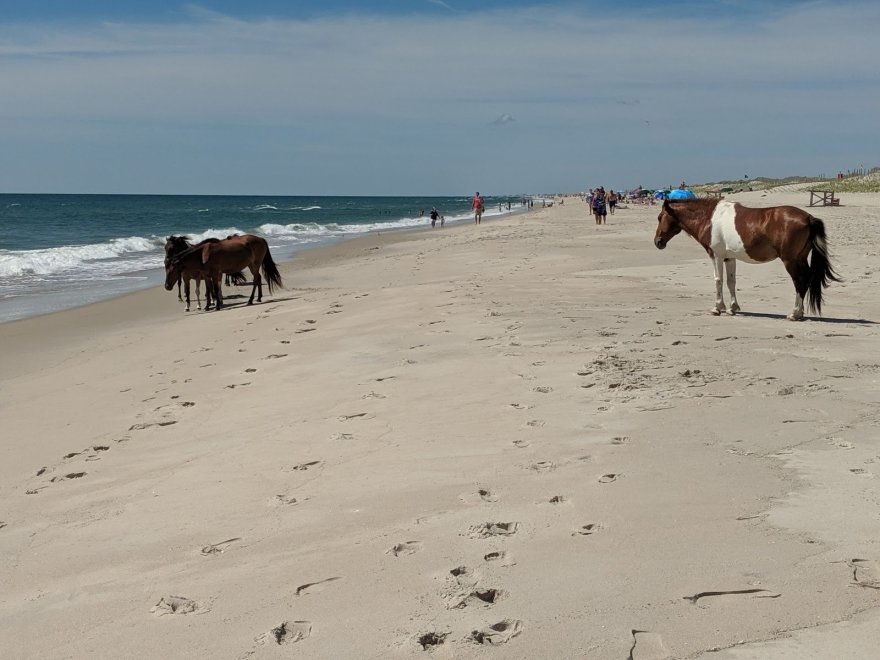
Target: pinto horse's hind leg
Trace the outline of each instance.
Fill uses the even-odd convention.
[[[730,297],[731,304],[729,311],[730,315],[735,315],[740,309],[736,296],[736,271],[737,263],[735,259],[725,259],[724,263],[726,271],[726,281]]]
[[[197,305],[197,309],[202,310],[200,293],[201,282],[201,278],[196,278],[196,287]],[[207,293],[207,287],[206,290]]]
[[[726,311],[726,307],[723,298],[723,286],[724,264],[724,259],[720,257],[713,257],[715,290],[716,294],[715,307],[710,311],[714,315],[720,315]]]
[[[803,261],[791,261],[785,262],[786,269],[792,280],[796,290],[795,305],[793,311],[787,318],[793,321],[799,321],[804,319],[804,297],[806,296],[809,285],[809,263],[804,259]]]

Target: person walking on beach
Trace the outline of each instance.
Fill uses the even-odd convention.
[[[604,224],[607,214],[606,200],[604,188],[603,187],[599,187],[594,196],[592,207],[593,213],[594,213],[597,225]]]
[[[613,215],[615,211],[615,208],[617,203],[618,197],[614,190],[612,189],[607,196],[608,208],[610,214]]]
[[[433,207],[430,212],[431,224],[432,228],[436,227],[436,223],[440,214],[439,213],[435,207]]]
[[[473,198],[472,203],[472,209],[474,210],[475,218],[475,224],[480,224],[482,215],[484,210],[484,202],[478,191]]]

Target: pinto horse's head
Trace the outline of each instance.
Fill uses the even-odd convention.
[[[655,233],[654,244],[658,249],[664,249],[669,240],[683,230],[678,218],[665,200],[658,218],[658,226]]]

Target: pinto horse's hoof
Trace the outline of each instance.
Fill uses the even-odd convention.
[[[710,310],[710,314],[714,316],[720,316],[723,310],[721,310],[716,308],[712,308],[714,309]]]
[[[803,321],[804,319],[804,315],[799,315],[791,314],[786,317],[788,321]]]

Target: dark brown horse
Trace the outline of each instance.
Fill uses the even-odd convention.
[[[801,321],[804,317],[804,297],[808,299],[809,310],[821,315],[823,290],[831,281],[840,281],[829,261],[824,223],[803,210],[790,206],[749,208],[736,203],[713,199],[699,200],[665,201],[659,215],[654,241],[656,248],[663,249],[671,238],[683,231],[699,242],[714,262],[716,301],[711,313],[718,315],[726,311],[722,287],[726,267],[726,280],[731,300],[730,315],[740,310],[736,299],[736,260],[752,263],[765,263],[780,257],[796,289],[795,308],[788,318]]]
[[[200,285],[203,278],[206,283],[206,309],[210,309],[212,296],[210,284],[206,275],[202,273],[201,269],[189,268],[179,274],[177,279],[178,293],[178,300],[183,301],[181,294],[181,282],[185,282],[186,304],[186,312],[190,311],[190,281],[195,279],[196,285],[197,307],[201,311]],[[167,237],[165,247],[165,266],[167,270],[173,257],[194,246],[191,244],[188,236],[172,236]],[[246,284],[246,279],[242,272],[226,273],[226,286]],[[206,238],[197,245],[214,242],[219,242],[218,238]]]
[[[220,286],[220,279],[223,273],[241,271],[245,268],[250,269],[253,277],[253,288],[247,304],[252,305],[256,293],[258,302],[262,301],[262,278],[260,272],[261,266],[270,294],[275,286],[283,286],[280,274],[271,256],[268,244],[263,238],[252,235],[241,235],[214,242],[204,242],[186,250],[172,259],[166,271],[166,289],[171,290],[175,278],[180,271],[191,270],[206,273],[209,280],[210,289],[216,300],[216,310],[223,306],[222,292]]]

